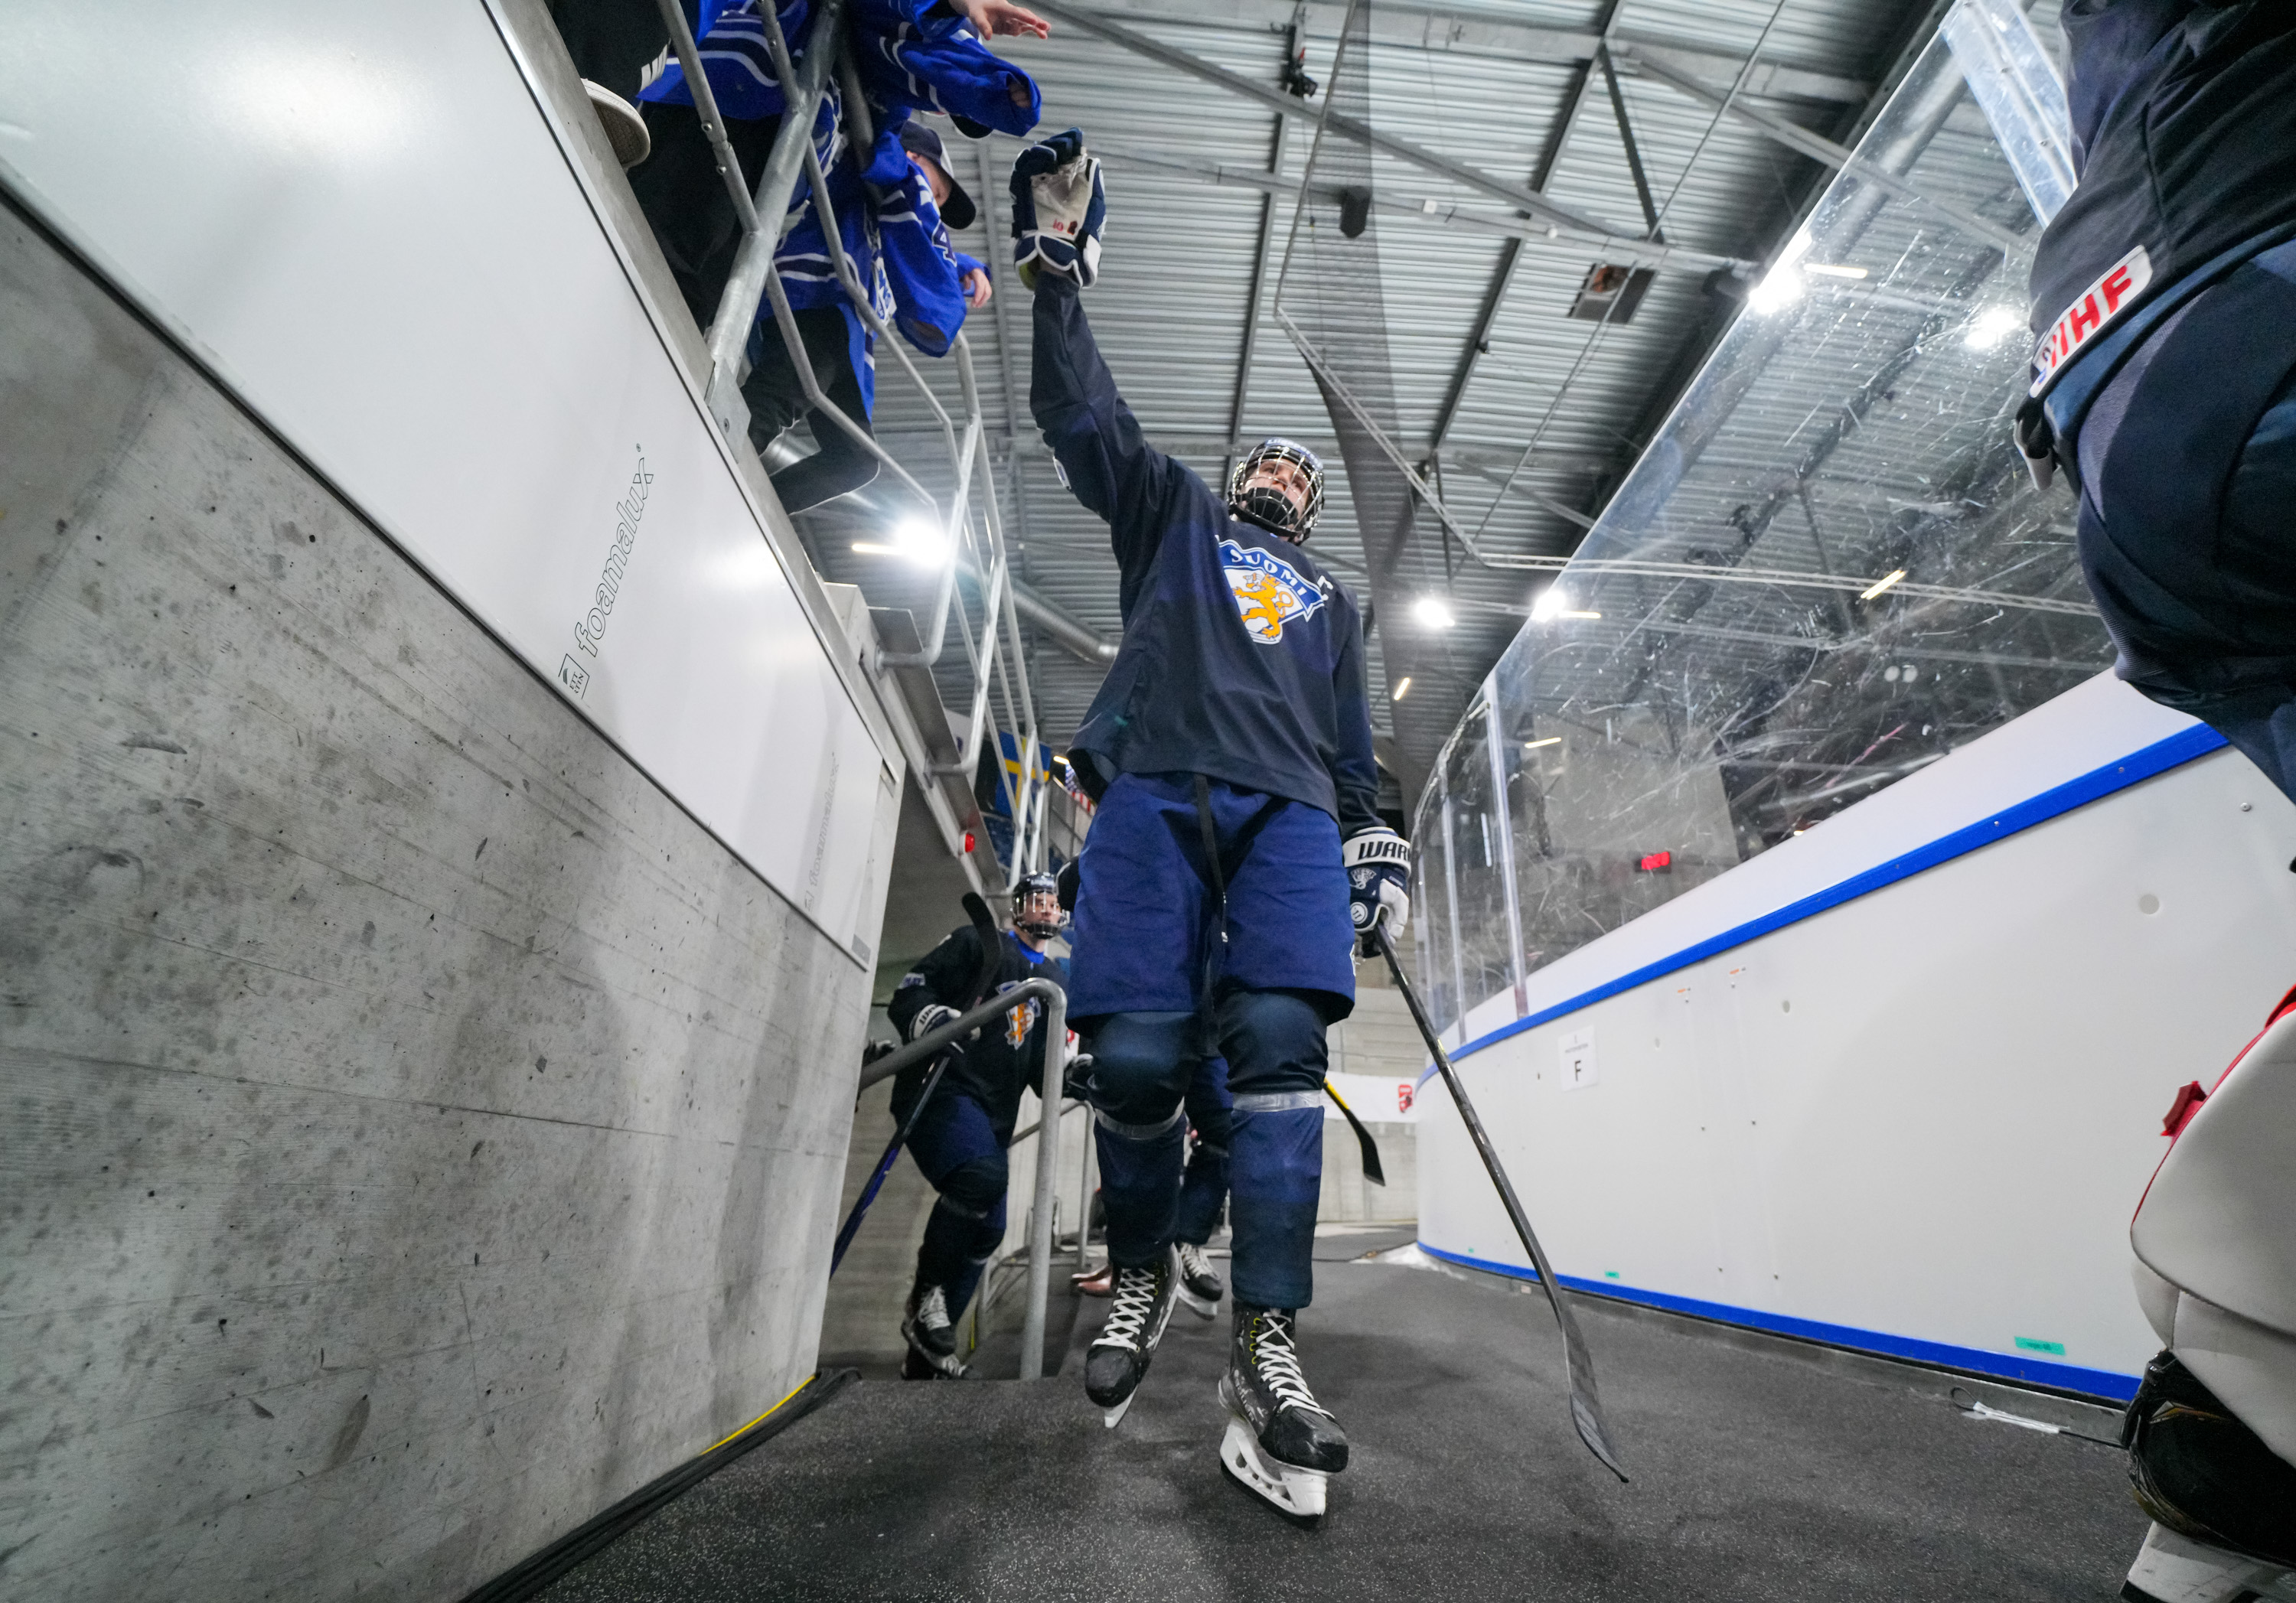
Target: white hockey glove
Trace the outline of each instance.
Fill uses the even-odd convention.
[[[1024,151],[1016,159],[1011,182],[1015,263],[1023,284],[1033,290],[1039,272],[1050,272],[1071,278],[1082,288],[1095,282],[1106,206],[1100,161],[1086,152],[1081,130],[1071,128]]]
[[[954,1021],[960,1017],[958,1010],[943,1004],[931,1003],[920,1010],[913,1018],[908,1028],[907,1038],[913,1043],[941,1026]]]
[[[1410,846],[1390,830],[1378,826],[1352,836],[1343,844],[1343,863],[1349,879],[1350,920],[1357,936],[1357,950],[1366,956],[1376,953],[1373,935],[1383,922],[1391,939],[1399,936],[1407,924],[1409,913],[1408,881],[1411,859]]]

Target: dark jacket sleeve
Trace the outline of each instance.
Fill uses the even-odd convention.
[[[900,981],[887,1009],[890,1021],[903,1041],[907,1039],[910,1021],[930,1002],[964,1010],[977,974],[980,959],[979,940],[971,926],[956,928],[928,954]]]
[[[2162,38],[2194,9],[2194,0],[2073,0],[2062,10],[2061,23],[2068,42],[2069,67],[2068,90],[2076,176],[2085,168],[2087,152],[2102,123]]]
[[[1127,611],[1177,508],[1189,496],[1210,497],[1210,492],[1189,469],[1150,446],[1100,356],[1072,282],[1046,273],[1038,277],[1033,323],[1032,413],[1070,487],[1083,504],[1110,524],[1112,547],[1122,574]]]
[[[1349,607],[1350,628],[1334,667],[1332,703],[1337,722],[1337,752],[1330,770],[1335,790],[1340,833],[1343,840],[1363,830],[1382,826],[1376,806],[1379,781],[1372,735],[1361,616]]]

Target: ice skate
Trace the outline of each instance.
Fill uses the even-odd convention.
[[[1201,1320],[1213,1320],[1226,1288],[1220,1276],[1212,1267],[1201,1246],[1184,1242],[1177,1245],[1179,1277],[1177,1298]]]
[[[909,1350],[903,1369],[903,1378],[961,1378],[967,1369],[956,1357],[955,1331],[947,1309],[945,1295],[940,1287],[919,1288],[912,1292],[900,1329]]]
[[[1335,1418],[1315,1401],[1300,1372],[1294,1341],[1295,1312],[1255,1308],[1237,1304],[1230,1359],[1220,1385],[1220,1398],[1231,1415],[1219,1453],[1224,1472],[1290,1518],[1303,1524],[1315,1524],[1325,1511],[1329,1476],[1346,1468],[1349,1445]]]
[[[2261,1603],[2296,1603],[2296,1571],[2188,1539],[2155,1522],[2119,1595],[2128,1603],[2239,1603],[2251,1599]]]
[[[1101,1332],[1087,1350],[1085,1386],[1089,1398],[1104,1410],[1104,1426],[1112,1429],[1128,1412],[1170,1317],[1179,1280],[1177,1253],[1168,1247],[1154,1266],[1142,1269],[1127,1268],[1117,1271],[1111,1311]]]

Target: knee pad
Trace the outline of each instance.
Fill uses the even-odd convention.
[[[1191,1049],[1197,1043],[1197,1016],[1191,1012],[1133,1012],[1111,1015],[1095,1030],[1091,1042],[1093,1105],[1103,1116],[1103,1127],[1119,1126],[1121,1133],[1133,1133],[1133,1128],[1163,1126],[1177,1115],[1193,1060]],[[1153,1129],[1138,1128],[1139,1136],[1153,1135]]]
[[[1238,1111],[1253,1106],[1267,1110],[1267,1097],[1313,1093],[1303,1106],[1318,1105],[1329,1062],[1324,1023],[1320,1010],[1300,992],[1278,990],[1236,990],[1224,995],[1219,1007],[1220,1044],[1229,1066],[1229,1088]]]
[[[967,1160],[946,1174],[939,1189],[942,1205],[970,1218],[986,1220],[994,1215],[1001,1231],[1003,1208],[1008,1188],[1008,1171],[1005,1158],[1002,1153]]]

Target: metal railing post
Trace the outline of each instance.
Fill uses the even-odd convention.
[[[801,178],[807,182],[838,287],[869,331],[902,367],[941,426],[956,483],[941,520],[947,557],[937,581],[931,621],[917,651],[879,654],[872,669],[936,667],[945,649],[949,614],[955,611],[975,681],[972,720],[960,764],[937,772],[972,773],[996,727],[990,715],[992,678],[1004,691],[1007,720],[1019,738],[1026,727],[1020,783],[1005,785],[1014,820],[1013,863],[1006,887],[1042,849],[1032,763],[1037,721],[1021,645],[1010,563],[1004,553],[994,470],[969,344],[961,331],[953,339],[965,420],[963,433],[882,316],[847,253],[815,127],[833,72],[838,78],[838,124],[827,144],[831,165],[849,147],[861,159],[873,149],[874,129],[847,29],[849,0],[820,0],[797,60],[770,5],[764,9],[767,42],[784,101],[783,119],[753,195],[746,187],[696,44],[676,0],[656,0],[712,149],[746,233],[709,331],[710,366],[706,399],[711,414],[725,433],[746,435],[749,413],[739,388],[760,304],[769,305],[776,331],[791,353],[803,352],[803,339],[775,263]],[[928,504],[940,510],[935,498],[905,466],[824,394],[808,361],[791,362],[808,406],[846,434]],[[960,566],[979,576],[984,595],[981,637],[977,650],[955,587]],[[984,548],[972,537],[976,470],[985,485]],[[980,551],[978,567],[967,563],[967,549]]]
[[[1041,1111],[1029,1265],[1028,1302],[1024,1319],[1019,1379],[1030,1382],[1043,1378],[1045,1337],[1054,1246],[1052,1211],[1058,1153],[1062,1092],[1067,1058],[1066,994],[1055,986],[1047,1005],[1046,1049],[1040,1088]]]
[[[846,0],[820,0],[808,33],[804,61],[785,86],[783,124],[757,185],[753,205],[756,224],[743,239],[709,331],[710,370],[707,399],[713,416],[731,433],[729,420],[743,417],[739,394],[739,372],[757,307],[774,274],[773,265],[804,159],[812,150],[813,127],[841,37]]]

